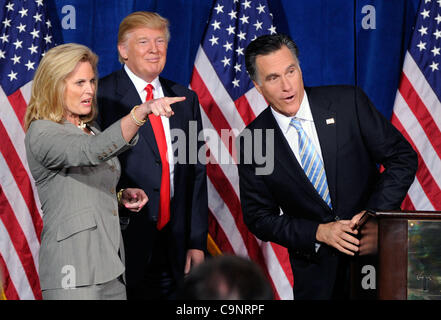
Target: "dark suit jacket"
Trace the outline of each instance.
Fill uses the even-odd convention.
[[[409,187],[413,181],[417,166],[417,157],[411,146],[395,128],[377,111],[364,93],[359,89],[348,86],[306,88],[307,93],[322,152],[333,209],[330,209],[317,193],[294,156],[269,107],[260,114],[247,128],[252,129],[274,129],[274,171],[267,175],[255,175],[257,165],[254,161],[250,164],[243,163],[244,145],[238,146],[240,153],[239,168],[241,201],[245,222],[251,231],[260,239],[275,242],[288,248],[294,276],[294,299],[329,299],[332,294],[340,254],[335,249],[323,244],[315,253],[316,233],[319,224],[341,219],[350,219],[363,209],[386,210],[398,209]],[[386,168],[381,175],[376,164],[381,164]],[[334,123],[327,124],[326,120],[334,118]],[[263,142],[264,154],[267,147]],[[280,207],[284,214],[280,216]],[[255,136],[253,130],[251,136]]]
[[[175,113],[170,119],[170,129],[182,129],[186,137],[186,161],[175,164],[174,173],[174,196],[171,200],[171,219],[168,225],[172,234],[168,240],[169,256],[172,262],[171,266],[176,279],[183,278],[186,253],[187,249],[199,249],[205,251],[206,247],[208,223],[208,210],[205,166],[198,163],[189,163],[190,152],[196,152],[189,149],[189,138],[197,139],[197,135],[190,137],[190,121],[196,130],[193,135],[197,134],[202,128],[198,98],[194,92],[180,85],[168,80],[160,78],[161,85],[165,96],[185,96],[187,100],[171,105]],[[133,287],[140,283],[143,277],[147,262],[150,261],[153,245],[158,234],[156,227],[158,212],[162,165],[154,134],[150,122],[148,121],[139,129],[139,140],[137,146],[119,157],[121,163],[122,173],[118,188],[135,187],[143,189],[149,197],[147,205],[138,213],[129,215],[123,222],[123,236],[126,250],[127,286]],[[100,108],[98,121],[104,129],[118,119],[128,114],[135,105],[141,104],[141,100],[133,84],[125,71],[121,69],[100,80],[98,94],[98,104]],[[201,146],[204,142],[198,142],[198,151]]]

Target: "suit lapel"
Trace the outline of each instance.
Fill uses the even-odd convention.
[[[303,173],[303,169],[301,168],[286,139],[276,121],[273,116],[269,107],[266,111],[267,113],[266,122],[267,120],[267,127],[274,130],[274,144],[275,158],[285,169],[293,180],[298,180],[299,173]]]
[[[323,204],[327,206],[316,191],[305,174],[302,167],[298,162],[285,137],[271,112],[270,107],[269,107],[263,112],[266,112],[264,120],[265,119],[266,124],[263,126],[266,128],[274,129],[274,147],[275,159],[285,170],[289,178],[307,193],[311,195],[314,200],[323,202]]]
[[[285,170],[284,170],[287,174],[288,178],[292,180],[296,187],[303,189],[303,191],[311,196],[312,200],[323,204],[326,208],[330,208],[322,199],[309,180],[291,149],[282,131],[273,116],[270,107],[263,112],[266,112],[265,119],[266,123],[264,127],[274,129],[274,145],[275,161],[279,163]]]
[[[127,74],[122,68],[118,78],[117,87],[117,92],[121,97],[121,103],[128,108],[127,112],[130,112],[133,106],[141,104],[142,102],[136,89],[132,82]],[[148,144],[153,152],[158,158],[160,157],[159,152],[153,130],[151,125],[148,120],[139,130],[140,137],[144,139]]]
[[[332,202],[333,199],[333,208],[336,209],[335,205],[336,203],[336,196],[337,160],[337,131],[336,126],[338,125],[336,112],[330,109],[332,104],[329,100],[326,100],[319,96],[315,95],[308,89],[307,90],[308,98],[315,126],[319,140],[322,155],[327,179],[328,186]]]

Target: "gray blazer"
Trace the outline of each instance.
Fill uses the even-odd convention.
[[[94,126],[90,127],[96,135],[88,135],[66,120],[62,125],[48,120],[37,120],[32,122],[26,134],[25,143],[28,163],[37,187],[43,213],[43,227],[39,257],[39,275],[42,290],[64,288],[68,286],[83,286],[103,283],[115,279],[124,272],[124,255],[118,213],[118,207],[115,190],[120,174],[120,165],[116,156],[137,143],[137,136],[128,143],[123,139],[119,120],[102,133]]]

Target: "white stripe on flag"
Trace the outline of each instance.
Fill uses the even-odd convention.
[[[416,210],[421,210],[434,211],[435,209],[422,188],[420,183],[418,179],[416,177],[415,179],[408,191],[408,195],[413,205]]]
[[[279,295],[281,300],[293,300],[293,294],[292,287],[276,255],[270,242],[266,242],[258,240],[258,242],[264,256],[268,271],[273,281],[273,283]]]
[[[33,256],[35,265],[38,269],[38,262],[39,242],[29,210],[27,206],[12,174],[2,154],[0,152],[0,180],[2,183],[2,188],[5,195],[26,238],[26,240]]]
[[[234,190],[239,198],[239,181],[238,170],[233,159],[230,154],[225,145],[217,134],[211,122],[202,107],[201,109],[201,116],[203,124],[204,129],[205,139],[209,135],[209,139],[206,139],[207,144],[210,150],[211,155],[216,161],[227,178],[230,182]]]
[[[2,106],[0,109],[0,120],[8,133],[10,139],[13,144],[15,149],[26,172],[32,183],[31,184],[37,208],[40,215],[42,217],[41,207],[38,195],[38,193],[28,166],[24,142],[25,136],[22,126],[17,117],[2,88],[0,86],[0,106]],[[7,137],[3,137],[3,139],[7,139]],[[26,87],[27,85],[23,86]]]
[[[211,182],[209,178],[207,178],[207,188],[209,196],[208,199],[208,205],[216,220],[223,230],[229,241],[235,253],[235,254],[244,256],[248,257],[248,251],[246,247],[242,238],[241,234],[238,229],[235,221],[228,207],[221,197],[218,193],[216,189]]]
[[[426,107],[428,111],[431,115],[433,120],[441,131],[441,110],[440,106],[441,104],[438,98],[427,81],[424,75],[421,71],[411,55],[407,52],[404,63],[403,68],[404,73]]]
[[[265,109],[268,105],[263,97],[257,90],[254,86],[253,88],[246,92],[245,95],[246,99],[248,100],[249,104],[253,111],[256,117]]]
[[[195,66],[204,84],[207,88],[232,129],[233,128],[242,131],[245,125],[237,110],[235,105],[222,83],[219,79],[216,72],[212,66],[202,47],[200,45],[195,62]]]
[[[20,90],[25,101],[27,106],[31,97],[32,81],[31,81],[22,86]]]
[[[412,140],[419,152],[422,158],[434,180],[440,188],[441,186],[441,161],[420,124],[412,112],[399,91],[397,93],[394,108],[394,113],[397,117]]]
[[[0,222],[0,253],[4,260],[6,265],[7,271],[8,272],[12,282],[20,299],[35,299],[34,295],[27,277],[20,260],[15,250],[11,250],[12,246],[11,247],[12,242],[6,229],[1,219]]]
[[[22,163],[27,163],[26,153],[24,145],[24,141],[25,135],[21,124],[19,121],[15,112],[2,88],[0,86],[0,120],[3,124],[10,137],[19,156]]]

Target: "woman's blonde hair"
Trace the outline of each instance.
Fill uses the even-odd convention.
[[[64,97],[66,84],[66,80],[80,62],[89,62],[93,69],[97,78],[97,69],[98,57],[90,49],[83,45],[72,43],[68,43],[53,48],[46,52],[38,67],[33,79],[31,94],[25,117],[25,130],[28,129],[32,121],[40,119],[50,120],[59,123],[64,122]],[[88,115],[80,116],[81,120],[86,123],[92,121],[97,115],[96,99],[97,79],[96,80],[96,88],[92,104],[92,110]]]
[[[141,27],[146,27],[152,29],[164,30],[165,32],[167,43],[170,38],[169,25],[169,21],[165,18],[156,13],[152,12],[142,11],[138,11],[130,14],[124,18],[120,24],[118,34],[118,45],[122,44],[126,41],[128,36],[132,30]],[[124,65],[124,60],[118,52],[119,57],[119,61]]]

